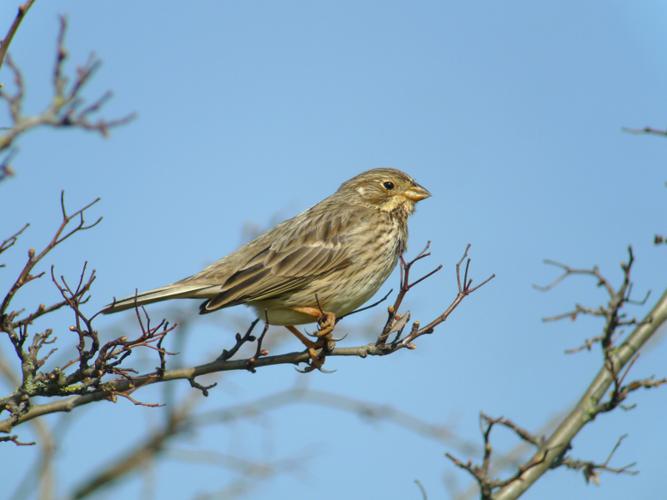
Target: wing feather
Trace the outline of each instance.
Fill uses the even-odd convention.
[[[300,289],[312,280],[344,268],[350,265],[355,257],[350,249],[350,240],[358,236],[359,216],[352,211],[346,212],[347,217],[323,211],[315,217],[310,213],[307,225],[293,219],[292,227],[277,227],[272,238],[268,238],[267,244],[258,251],[221,285],[221,293],[201,305],[201,313],[211,312],[217,309],[243,303],[265,300]]]

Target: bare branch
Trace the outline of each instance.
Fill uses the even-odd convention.
[[[465,463],[449,452],[444,455],[458,467],[468,472],[475,479],[480,490],[482,500],[492,500],[495,491],[506,486],[519,478],[522,474],[541,463],[543,458],[536,457],[518,466],[513,474],[505,479],[497,479],[493,477],[491,472],[493,449],[491,442],[491,432],[496,425],[501,425],[511,430],[523,441],[539,447],[543,439],[535,436],[512,421],[503,417],[493,418],[481,412],[480,417],[480,430],[483,440],[483,456],[481,465],[474,465],[470,459]]]
[[[580,314],[602,319],[604,324],[601,334],[587,339],[581,347],[568,351],[574,352],[599,346],[602,354],[602,367],[576,405],[560,422],[548,437],[535,436],[512,421],[504,418],[492,418],[482,414],[484,451],[481,465],[475,465],[470,461],[465,462],[447,454],[454,464],[470,473],[475,479],[484,498],[499,500],[516,499],[550,469],[562,466],[581,471],[588,482],[599,482],[599,471],[633,474],[632,465],[621,467],[610,467],[609,463],[621,440],[616,445],[605,462],[599,463],[572,459],[566,455],[570,449],[573,438],[600,414],[621,407],[631,392],[641,389],[651,389],[667,384],[667,379],[648,378],[625,382],[638,356],[639,350],[667,320],[667,290],[651,311],[641,320],[628,317],[624,310],[626,305],[644,305],[648,298],[648,294],[641,300],[632,299],[631,271],[634,263],[633,249],[629,246],[627,262],[621,262],[622,279],[617,288],[601,273],[597,266],[589,269],[574,268],[554,261],[544,261],[549,265],[557,266],[562,272],[555,280],[545,286],[535,286],[541,290],[550,290],[567,278],[578,275],[594,277],[598,287],[602,287],[608,294],[608,303],[598,307],[587,307],[577,304],[572,311],[547,318],[546,322],[569,318],[575,320]],[[490,475],[492,448],[489,436],[494,425],[501,425],[513,431],[520,440],[537,448],[531,457],[516,468],[516,472],[506,479],[496,479]],[[624,333],[624,329],[629,326],[634,327],[630,333]]]
[[[415,434],[455,448],[466,453],[474,453],[478,448],[475,444],[460,439],[445,425],[428,422],[420,415],[412,414],[390,405],[379,404],[334,393],[311,389],[299,383],[293,388],[278,392],[247,402],[198,414],[193,413],[201,399],[193,397],[195,393],[191,394],[169,414],[167,420],[156,428],[152,428],[150,434],[115,459],[109,466],[98,472],[79,487],[73,496],[77,498],[83,498],[105,487],[118,482],[124,477],[169,448],[169,444],[182,434],[215,425],[228,426],[231,422],[269,413],[289,405],[309,404],[341,411],[358,416],[370,422],[388,422]]]
[[[0,153],[10,150],[10,153],[0,164],[0,181],[13,173],[10,162],[15,151],[10,149],[18,138],[29,130],[41,127],[66,128],[76,128],[99,133],[103,136],[107,136],[110,129],[130,122],[135,117],[133,113],[117,119],[96,119],[95,115],[111,97],[111,92],[106,92],[100,97],[87,104],[81,94],[102,63],[92,54],[84,65],[78,68],[70,85],[65,74],[64,67],[68,53],[64,45],[67,23],[65,18],[61,16],[56,48],[56,55],[53,68],[53,91],[51,100],[41,113],[31,116],[24,116],[23,112],[25,85],[20,69],[8,55],[5,62],[13,75],[14,89],[13,93],[0,87],[0,101],[4,101],[8,109],[11,123],[0,136]],[[19,10],[24,9],[23,16],[34,0],[25,3]],[[4,58],[5,53],[0,48],[0,57]],[[1,46],[6,50],[7,43]]]
[[[428,500],[428,495],[426,490],[422,483],[417,479],[415,479],[414,482],[415,484],[418,488],[420,492],[422,500]]]
[[[566,467],[575,470],[581,471],[587,484],[592,482],[595,486],[600,484],[600,472],[606,472],[615,474],[636,475],[640,472],[632,468],[637,464],[635,462],[619,467],[610,466],[609,463],[627,435],[625,434],[620,437],[608,455],[605,461],[601,463],[597,463],[590,461],[583,461],[567,457],[561,463]]]
[[[20,441],[17,435],[10,435],[6,436],[0,436],[0,442],[11,442],[15,444],[17,446],[32,446],[36,444],[35,442],[24,442]]]
[[[667,137],[667,130],[653,128],[652,127],[647,126],[642,128],[631,128],[623,127],[622,130],[624,132],[636,135],[653,135],[658,136]]]
[[[18,237],[31,225],[27,222],[23,227],[7,238],[0,243],[0,254],[10,249],[18,241]]]
[[[610,343],[602,342],[605,359],[605,363],[573,409],[561,422],[531,459],[532,462],[541,458],[542,462],[523,472],[512,481],[500,488],[494,495],[495,500],[516,499],[524,492],[548,470],[558,464],[565,452],[567,452],[574,437],[601,412],[610,406],[617,407],[630,389],[653,388],[666,382],[662,380],[642,380],[623,385],[623,380],[628,373],[622,369],[632,364],[637,352],[667,320],[667,292],[665,292],[650,312],[618,346],[611,343],[611,331],[605,330],[605,337]],[[629,272],[629,264],[624,264],[627,274],[619,290],[615,290],[612,296],[618,298],[618,292],[624,288]],[[610,398],[606,404],[601,402],[609,392],[612,387]]]
[[[562,263],[549,259],[545,259],[544,263],[561,269],[562,273],[550,283],[546,285],[533,285],[534,288],[541,291],[548,291],[552,289],[569,277],[575,275],[591,276],[597,280],[597,286],[604,287],[609,295],[613,296],[615,292],[612,286],[609,282],[600,272],[599,268],[596,266],[590,269],[580,268],[574,268]]]
[[[86,224],[85,219],[85,212],[98,202],[99,198],[94,200],[75,212],[69,214],[65,208],[64,201],[64,192],[61,193],[62,220],[54,235],[47,245],[38,253],[33,249],[29,249],[27,261],[14,283],[10,288],[0,305],[0,318],[4,318],[3,323],[6,321],[8,308],[15,294],[24,286],[29,282],[42,276],[43,273],[35,275],[31,274],[36,264],[38,263],[55,248],[68,238],[77,232],[84,231],[93,227],[101,221],[103,217],[99,217],[93,224]],[[15,239],[26,227],[7,240],[12,243],[3,249],[5,250],[10,247],[15,243]],[[78,223],[71,227],[69,223],[78,218]],[[0,327],[0,331],[8,331],[5,329]],[[2,326],[6,328],[7,324]]]
[[[343,319],[352,315],[374,308],[383,302],[393,293],[393,289],[390,289],[383,297],[376,301],[370,304],[350,312],[346,314],[336,318],[336,324]]]
[[[0,70],[4,63],[8,50],[19,27],[25,16],[36,0],[28,0],[20,5],[16,15],[5,36],[0,43]]]
[[[627,305],[644,305],[650,296],[650,290],[641,301],[632,299],[632,289],[631,272],[634,262],[632,247],[628,247],[628,261],[620,263],[623,274],[622,284],[616,290],[609,280],[602,274],[597,266],[590,269],[576,269],[566,265],[552,261],[544,261],[548,264],[554,265],[562,269],[562,274],[551,283],[545,286],[534,286],[539,290],[548,291],[568,277],[582,275],[594,277],[599,287],[603,287],[607,292],[609,299],[606,304],[596,307],[588,307],[576,304],[574,310],[544,318],[543,321],[549,322],[567,319],[574,321],[580,316],[589,316],[602,318],[605,322],[602,333],[585,340],[581,346],[564,351],[569,354],[585,350],[589,350],[596,344],[602,345],[603,351],[608,349],[616,340],[620,333],[620,327],[635,326],[639,323],[636,318],[628,317],[622,310]]]
[[[468,276],[471,259],[467,256],[471,245],[467,245],[463,255],[456,265],[457,294],[450,304],[444,311],[422,328],[419,321],[413,322],[409,333],[401,339],[402,332],[410,318],[410,312],[399,314],[398,311],[407,293],[415,286],[442,269],[441,265],[414,281],[410,281],[411,268],[416,262],[429,256],[430,242],[428,242],[424,249],[414,258],[410,261],[401,260],[401,278],[399,292],[393,305],[388,307],[388,318],[375,344],[389,352],[404,348],[414,349],[414,340],[423,335],[433,333],[436,327],[445,321],[466,297],[485,285],[495,277],[494,273],[476,286],[472,287],[472,280]],[[392,342],[387,344],[388,337],[396,331],[396,336]],[[465,271],[461,274],[461,267],[465,261]]]

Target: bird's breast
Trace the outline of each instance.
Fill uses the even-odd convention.
[[[321,276],[309,282],[303,289],[290,293],[289,297],[282,297],[253,304],[258,311],[268,310],[270,324],[297,324],[313,322],[313,318],[295,312],[291,308],[295,306],[321,307],[323,310],[334,313],[339,317],[359,308],[373,296],[392,273],[401,254],[406,249],[407,229],[400,219],[384,216],[373,218],[368,218],[363,221],[343,244],[348,245],[352,253],[349,265],[335,271]]]
[[[390,220],[384,220],[366,231],[364,240],[362,245],[360,245],[352,265],[340,271],[333,292],[328,295],[330,306],[337,315],[345,314],[361,306],[373,296],[390,275],[397,264],[398,258],[405,248],[405,241],[406,233],[400,225]]]

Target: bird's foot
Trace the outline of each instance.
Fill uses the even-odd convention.
[[[312,345],[306,349],[310,359],[307,362],[307,367],[299,371],[306,373],[313,371],[316,369],[324,373],[333,373],[333,371],[325,370],[323,366],[326,360],[326,355],[334,350],[336,343],[330,332],[327,336],[319,337],[317,341],[311,343]]]
[[[326,359],[326,355],[334,350],[337,339],[331,336],[336,324],[336,315],[331,312],[325,312],[319,309],[311,307],[299,307],[293,309],[302,313],[307,314],[317,319],[318,328],[316,332],[310,336],[315,337],[314,341],[307,338],[295,327],[290,325],[286,327],[306,346],[309,357],[308,366],[303,370],[299,370],[305,373],[315,370],[324,371],[322,367]]]
[[[295,327],[290,325],[286,327],[305,345],[308,355],[307,366],[302,370],[297,370],[303,373],[307,373],[316,369],[326,373],[331,373],[322,368],[326,360],[326,355],[335,349],[335,340],[330,333],[324,336],[318,338],[314,341],[309,339],[304,335]]]
[[[331,312],[322,312],[317,321],[318,325],[318,331],[314,334],[319,338],[325,338],[330,337],[335,327],[336,323],[336,315]]]
[[[307,366],[303,369],[296,369],[302,373],[308,373],[317,369],[321,371],[323,370],[322,366],[324,365],[326,358],[325,354],[323,349],[319,349],[312,347],[314,348],[307,348],[307,352],[309,356],[309,360],[307,362]]]

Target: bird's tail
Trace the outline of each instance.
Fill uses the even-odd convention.
[[[212,296],[216,294],[206,292],[217,287],[211,285],[193,284],[189,285],[176,283],[162,287],[135,294],[135,295],[114,301],[101,310],[102,313],[107,314],[114,313],[139,306],[174,298],[204,298]]]

